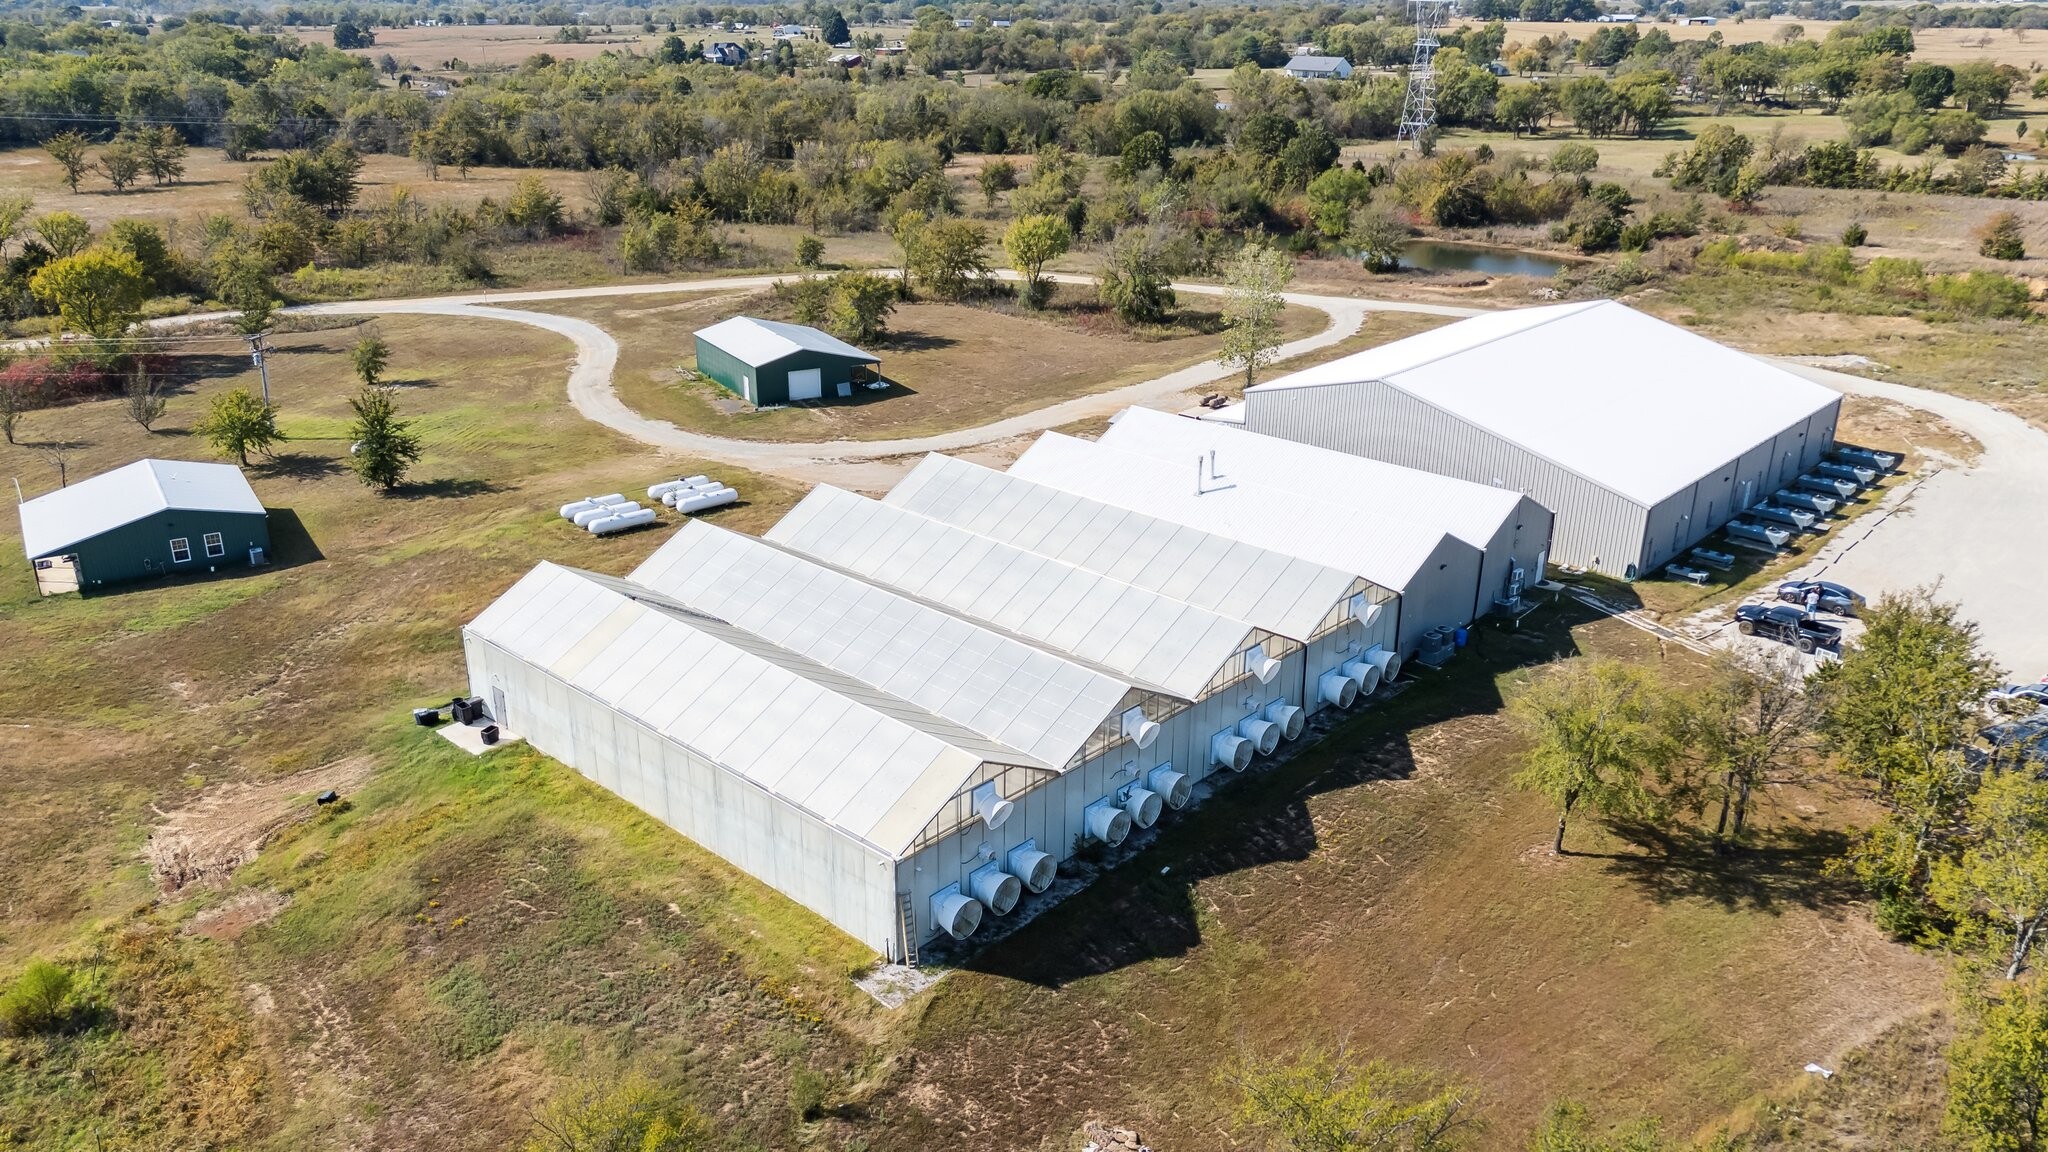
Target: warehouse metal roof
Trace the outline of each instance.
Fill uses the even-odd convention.
[[[1012,474],[1200,528],[1357,575],[1386,588],[1406,592],[1446,545],[1475,556],[1479,551],[1440,528],[1376,514],[1369,507],[1327,502],[1274,488],[1205,475],[1206,460],[1189,459],[1181,466],[1056,433],[1046,433],[1011,467]]]
[[[628,577],[630,581],[729,622],[769,642],[1024,754],[1027,762],[1062,769],[1129,694],[1134,684],[749,536],[692,520]]]
[[[1348,503],[1367,503],[1377,513],[1438,528],[1484,550],[1505,523],[1513,522],[1525,497],[1518,491],[1467,481],[1252,432],[1238,426],[1202,421],[1142,408],[1131,408],[1118,415],[1098,442],[1108,447],[1189,467],[1212,452],[1215,474],[1310,496],[1344,499]]]
[[[30,559],[45,556],[157,513],[169,510],[265,514],[265,510],[238,467],[220,463],[143,459],[22,503],[19,507],[25,550]]]
[[[1334,607],[1362,588],[1355,574],[961,460],[935,454],[928,456],[886,496],[884,502],[1243,621],[1296,640],[1313,638]]]
[[[812,327],[745,316],[738,316],[696,331],[693,335],[708,342],[745,363],[758,367],[802,351],[819,352],[861,362],[878,363],[880,358]]]
[[[883,503],[821,485],[770,530],[767,539],[965,616],[1111,671],[1138,684],[1186,700],[1198,699],[1236,655],[1265,634],[1252,625]]]
[[[1511,310],[1470,318],[1283,377],[1247,390],[1250,405],[1262,393],[1372,381],[1382,382],[1643,504],[1654,504],[1796,423],[1839,401],[1839,393],[1731,348],[1611,300]]]
[[[744,631],[611,579],[543,562],[464,629],[485,640],[883,853],[900,857],[929,822],[986,761],[1007,762],[985,751],[967,749],[934,732],[949,730],[937,717],[910,718],[898,704],[885,711],[812,678],[817,670],[749,639]]]

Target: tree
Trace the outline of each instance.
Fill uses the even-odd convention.
[[[1127,178],[1134,178],[1148,171],[1163,169],[1172,156],[1163,136],[1157,131],[1149,130],[1135,134],[1123,145],[1115,169],[1117,175]]]
[[[1225,269],[1226,296],[1223,310],[1226,327],[1219,360],[1227,366],[1242,366],[1247,389],[1255,384],[1257,371],[1275,360],[1280,342],[1279,319],[1286,305],[1282,292],[1291,281],[1295,270],[1290,255],[1261,241],[1243,246]]]
[[[536,1113],[523,1152],[703,1152],[714,1147],[718,1135],[702,1117],[671,1092],[636,1074],[622,1078],[595,1079],[562,1092]]]
[[[1476,1121],[1470,1116],[1478,1094],[1463,1083],[1444,1083],[1425,1073],[1379,1060],[1359,1064],[1341,1046],[1335,1051],[1310,1050],[1293,1061],[1248,1061],[1231,1076],[1240,1096],[1238,1120],[1266,1136],[1270,1146],[1290,1152],[1453,1152]]]
[[[2048,978],[2038,977],[2007,989],[2002,996],[1987,1003],[1972,1005],[1971,1018],[1948,1052],[1948,1124],[1972,1152],[2039,1152],[2048,1146]]]
[[[2026,78],[2026,74],[2007,64],[1997,64],[1987,61],[1974,61],[1956,66],[1953,73],[1952,96],[1961,109],[1980,115],[1998,116],[2003,113],[2010,101],[2013,90]]]
[[[351,15],[344,15],[337,20],[332,33],[332,44],[339,49],[361,49],[373,46],[375,42],[374,28],[367,19]]]
[[[1978,231],[1980,254],[1988,258],[2010,261],[2023,260],[2026,255],[2022,223],[2017,215],[2008,210],[1991,216]]]
[[[1681,154],[1675,153],[1668,157],[1659,174],[1669,174],[1674,188],[1698,188],[1725,197],[1732,196],[1743,167],[1750,159],[1754,150],[1754,141],[1724,124],[1711,124],[1699,133],[1690,149]]]
[[[1019,216],[1003,234],[1002,245],[1011,265],[1024,279],[1024,304],[1033,309],[1042,307],[1049,296],[1051,284],[1042,276],[1045,265],[1068,251],[1073,239],[1064,219],[1057,215]]]
[[[39,215],[32,223],[33,229],[54,258],[61,259],[82,252],[91,241],[91,225],[82,217],[66,210]]]
[[[1524,768],[1514,778],[1515,786],[1544,795],[1560,808],[1553,851],[1562,855],[1567,820],[1581,804],[1607,816],[1646,815],[1654,811],[1656,802],[1644,783],[1645,773],[1661,773],[1672,763],[1677,751],[1663,722],[1664,705],[1651,680],[1641,669],[1612,660],[1574,660],[1535,680],[1509,703],[1510,718],[1534,743]]]
[[[1963,840],[1967,845],[1958,858],[1936,861],[1930,879],[1930,893],[1938,905],[1969,930],[1980,926],[1991,939],[2004,944],[2007,955],[2006,979],[2017,979],[2044,921],[2048,921],[2048,783],[2026,765],[2006,765],[2006,770],[1989,772],[1970,802]]]
[[[31,962],[0,997],[0,1022],[8,1033],[19,1036],[58,1031],[68,1022],[71,1010],[70,998],[75,978],[70,970],[47,961],[37,960]]]
[[[345,140],[338,140],[317,151],[302,149],[289,152],[264,165],[245,182],[244,201],[252,215],[267,216],[280,204],[296,200],[331,215],[339,214],[355,201],[359,191],[358,179],[362,165],[361,155]]]
[[[506,203],[506,219],[532,238],[548,237],[561,229],[564,218],[564,202],[562,197],[551,189],[539,174],[529,174],[522,178]]]
[[[1345,241],[1358,255],[1365,268],[1373,273],[1389,273],[1399,269],[1401,256],[1410,237],[1410,226],[1392,210],[1381,205],[1368,203],[1357,209],[1351,218]]]
[[[1500,93],[1495,102],[1494,115],[1497,121],[1510,129],[1513,136],[1535,135],[1550,111],[1546,90],[1536,84],[1523,84],[1509,87]]]
[[[351,352],[353,368],[365,386],[373,388],[379,385],[389,361],[390,352],[388,344],[379,337],[373,335],[360,338]]]
[[[910,268],[920,286],[945,299],[958,299],[968,295],[989,272],[983,253],[987,245],[987,235],[982,225],[971,221],[954,219],[929,222],[919,232],[911,253]]]
[[[1582,142],[1568,141],[1555,146],[1549,158],[1549,169],[1554,173],[1580,175],[1594,171],[1599,164],[1599,153],[1594,146]]]
[[[38,397],[32,380],[6,372],[0,372],[0,432],[8,444],[18,444],[17,434],[21,420],[25,413],[37,406]],[[0,363],[0,368],[6,367],[5,363]]]
[[[835,46],[851,43],[851,31],[845,18],[839,10],[833,9],[822,24],[821,37],[827,45]]]
[[[421,438],[410,430],[410,423],[397,418],[393,390],[377,385],[370,375],[362,372],[362,352],[370,340],[358,345],[358,371],[365,376],[365,388],[349,402],[356,419],[350,428],[351,448],[350,466],[365,484],[389,491],[396,487],[421,454]]]
[[[1776,652],[1725,654],[1716,659],[1713,678],[1704,688],[1687,696],[1680,721],[1695,778],[1688,787],[1697,805],[1718,808],[1713,840],[1716,847],[1740,842],[1754,792],[1786,775],[1810,748],[1814,706],[1805,690],[1800,664],[1787,651]]]
[[[123,335],[140,316],[140,308],[147,295],[147,282],[138,261],[128,253],[97,247],[47,263],[29,280],[32,293],[48,307],[55,308],[64,327],[106,341]]]
[[[985,162],[976,174],[977,184],[984,197],[986,208],[993,212],[996,206],[998,196],[1003,192],[1014,189],[1017,185],[1017,170],[1014,162],[1005,157],[998,157]]]
[[[1170,261],[1166,246],[1166,238],[1158,228],[1126,227],[1118,232],[1108,247],[1098,281],[1098,299],[1126,323],[1155,323],[1163,320],[1176,302],[1169,275]]]
[[[817,268],[822,261],[825,249],[824,241],[816,235],[805,234],[798,237],[794,246],[794,256],[797,266],[805,268]]]
[[[1954,605],[1936,600],[1930,588],[1888,597],[1862,612],[1867,626],[1860,640],[1808,678],[1819,708],[1817,729],[1844,773],[1873,783],[1885,818],[1859,836],[1848,863],[1879,899],[1879,924],[1896,933],[1910,933],[1920,925],[1925,885],[1932,862],[1942,856],[1962,817],[1968,777],[1959,751],[1979,730],[1981,702],[1997,682],[1997,669],[1980,650],[1976,624],[1961,619]]]
[[[80,179],[92,169],[92,160],[89,154],[90,143],[85,136],[73,129],[51,135],[43,143],[44,150],[63,168],[65,181],[71,192],[77,193]]]
[[[267,454],[272,447],[287,438],[276,426],[277,410],[242,386],[213,398],[205,418],[193,430],[206,439],[220,455],[233,457],[245,468],[248,464],[251,451]]]
[[[155,223],[140,219],[128,218],[114,221],[107,231],[103,242],[108,248],[128,254],[135,259],[143,275],[146,293],[155,294],[169,291],[178,277],[178,263],[165,236]]]
[[[159,378],[138,364],[129,374],[124,384],[127,415],[146,431],[151,430],[154,423],[164,415],[167,409],[168,399],[163,390]]]
[[[893,310],[898,288],[889,278],[862,271],[845,271],[833,277],[827,309],[827,323],[830,330],[841,338],[856,342],[872,341],[884,334],[884,321]]]
[[[123,191],[138,180],[146,169],[146,156],[139,142],[127,133],[122,133],[100,151],[97,166],[116,192]]]

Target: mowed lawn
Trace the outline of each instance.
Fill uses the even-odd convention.
[[[773,299],[763,294],[703,294],[538,302],[531,308],[590,319],[618,339],[621,349],[615,384],[627,406],[694,431],[742,439],[790,441],[863,440],[919,436],[972,427],[1066,400],[1141,382],[1214,356],[1221,344],[1216,298],[1189,294],[1183,301],[1194,321],[1168,333],[1128,334],[1107,317],[1081,308],[1087,289],[1062,286],[1057,315],[1041,316],[1014,309],[928,301],[899,305],[888,321],[888,334],[867,349],[880,356],[883,375],[897,386],[836,402],[762,410],[749,409],[719,387],[696,375],[693,331],[737,314],[781,315]],[[1282,316],[1283,340],[1313,334],[1328,323],[1323,312],[1291,305]]]

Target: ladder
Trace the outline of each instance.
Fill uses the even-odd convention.
[[[901,890],[898,895],[899,913],[899,929],[902,942],[902,961],[907,967],[916,968],[919,963],[916,940],[916,926],[911,892]]]

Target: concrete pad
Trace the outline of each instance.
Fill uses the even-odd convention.
[[[488,720],[478,720],[467,724],[447,723],[436,729],[437,734],[458,748],[473,756],[479,756],[495,747],[501,747],[522,741],[523,738],[503,726],[499,726],[499,743],[494,746],[484,745],[482,737],[482,729],[495,722]]]

